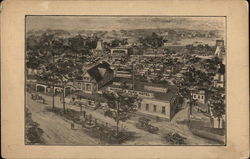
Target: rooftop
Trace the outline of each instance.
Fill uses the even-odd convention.
[[[168,101],[175,97],[177,94],[178,87],[177,89],[177,87],[173,85],[161,84],[150,83],[146,82],[136,81],[134,82],[134,89],[135,91],[139,91],[153,93],[155,98],[156,99]],[[144,85],[145,86],[150,86],[154,87],[167,88],[167,92],[166,93],[158,92],[151,90],[145,89]],[[132,79],[130,79],[117,77],[115,78],[114,78],[113,82],[119,82],[123,83],[124,82],[130,84],[132,84],[133,83]],[[112,87],[121,88],[120,86],[114,85],[109,85]]]
[[[106,62],[104,61],[102,62],[87,70],[87,71],[91,77],[93,77],[97,82],[102,80],[104,75],[107,71],[111,73],[113,73],[113,71],[110,67],[110,65]]]

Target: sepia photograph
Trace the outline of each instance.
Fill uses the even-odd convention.
[[[227,115],[226,110],[227,106],[226,101],[226,69],[227,61],[226,16],[123,16],[115,15],[111,16],[55,15],[25,15],[25,103],[24,107],[25,115],[25,145],[90,146],[107,146],[111,145],[122,146],[204,146],[226,146]]]
[[[249,55],[248,4],[243,0],[232,1],[216,0],[190,1],[167,0],[146,1],[130,0],[97,0],[93,1],[87,0],[58,1],[50,0],[31,0],[27,1],[13,0],[5,0],[1,5],[0,23],[1,79],[1,158],[55,158],[118,159],[219,159],[238,159],[249,158]]]

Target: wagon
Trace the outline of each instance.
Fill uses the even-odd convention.
[[[159,128],[154,126],[149,123],[150,121],[150,119],[144,117],[140,117],[142,118],[139,118],[138,123],[136,123],[136,127],[139,129],[141,129],[145,131],[147,131],[151,133],[156,134],[158,132]]]
[[[45,100],[41,95],[33,93],[31,95],[32,100],[39,100],[43,102],[41,103],[45,103]]]

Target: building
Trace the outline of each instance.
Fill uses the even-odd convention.
[[[104,53],[104,49],[102,48],[104,48],[103,43],[103,41],[101,40],[97,42],[97,44],[96,48],[91,50],[91,53],[96,56],[98,56]]]
[[[215,74],[213,82],[214,86],[214,87],[219,88],[225,88],[225,73],[226,69],[225,71],[225,66],[224,64],[220,64],[219,66],[218,64],[218,69],[216,74]]]
[[[127,94],[132,96],[136,96],[141,99],[141,102],[137,102],[138,112],[148,116],[157,117],[167,120],[171,120],[175,114],[177,110],[177,108],[178,102],[176,96],[177,96],[177,92],[178,90],[176,86],[170,85],[156,84],[144,82],[136,81],[132,82],[134,81],[130,79],[120,78],[115,78],[112,84],[107,87],[107,90],[111,92],[117,92],[121,91]]]
[[[130,55],[131,53],[131,48],[126,46],[122,46],[124,47],[115,47],[110,49],[111,52],[110,53],[113,59],[113,60],[117,59],[119,60]]]
[[[226,62],[226,55],[225,51],[224,40],[216,40],[216,45],[215,56],[219,57],[222,61],[223,64],[227,63]]]
[[[83,92],[92,94],[97,93],[97,91],[107,83],[112,80],[114,76],[114,72],[110,67],[110,66],[107,62],[103,61],[98,64],[83,71],[82,80],[74,81],[74,86]]]
[[[206,103],[206,99],[205,90],[194,90],[192,93],[192,99],[196,100],[200,103],[205,104]]]
[[[98,41],[97,43],[96,50],[98,50],[102,51],[103,49],[103,45],[102,41]]]
[[[131,78],[132,78],[132,69],[119,68],[115,70],[115,77]]]
[[[216,73],[216,75],[214,77],[214,87],[219,88],[225,88],[225,78],[224,74],[220,73]]]

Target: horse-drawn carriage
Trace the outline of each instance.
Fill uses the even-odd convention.
[[[45,99],[40,95],[36,93],[32,93],[31,95],[31,99],[34,100],[41,101],[44,105],[45,103]]]
[[[151,133],[156,134],[158,132],[159,128],[154,126],[149,123],[150,119],[144,117],[140,117],[138,121],[140,123],[136,123],[136,127],[145,131],[147,131]]]

